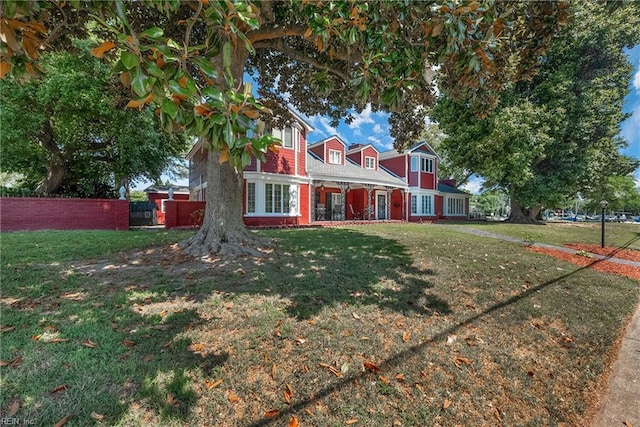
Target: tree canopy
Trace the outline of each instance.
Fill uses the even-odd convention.
[[[446,156],[455,165],[472,171],[486,178],[488,187],[494,185],[508,190],[514,203],[514,214],[518,214],[519,207],[531,207],[534,214],[540,205],[552,207],[568,196],[588,192],[606,183],[608,175],[626,175],[634,168],[633,162],[618,152],[627,143],[619,137],[619,125],[625,118],[622,107],[632,69],[623,52],[623,48],[632,46],[640,41],[640,11],[637,3],[624,3],[615,8],[595,2],[574,2],[571,6],[574,19],[553,39],[539,73],[530,80],[513,84],[502,94],[500,105],[489,117],[481,118],[469,111],[464,103],[449,96],[444,96],[434,111],[434,117],[448,136],[442,146]]]
[[[476,110],[493,108],[505,84],[531,76],[555,31],[567,18],[567,4],[562,1],[537,2],[473,0],[408,2],[403,0],[342,2],[297,0],[285,1],[184,1],[172,0],[127,2],[39,1],[25,2],[9,0],[4,1],[1,75],[25,76],[38,73],[39,45],[55,49],[65,32],[84,32],[88,21],[98,21],[103,42],[92,50],[97,57],[114,57],[114,71],[131,91],[130,108],[151,108],[157,113],[166,129],[181,130],[200,138],[210,150],[206,219],[195,242],[214,251],[252,244],[243,230],[241,203],[242,167],[276,146],[278,141],[261,131],[258,120],[288,120],[283,100],[307,114],[327,114],[335,120],[370,104],[372,109],[392,112],[391,125],[398,149],[414,142],[420,134],[427,110],[436,101],[435,81],[453,97],[466,99]],[[252,88],[242,84],[243,72],[250,72],[258,82],[260,103],[254,98]]]
[[[108,67],[89,53],[85,43],[76,43],[74,50],[44,53],[39,63],[44,75],[21,85],[13,81],[0,81],[2,100],[0,107],[0,119],[4,125],[0,137],[3,170],[23,174],[23,186],[34,188],[41,194],[63,194],[87,197],[103,197],[114,194],[113,188],[144,178],[154,181],[178,157],[185,153],[187,142],[184,135],[168,135],[159,126],[159,119],[150,111],[124,111],[127,99],[118,82],[113,81]]]

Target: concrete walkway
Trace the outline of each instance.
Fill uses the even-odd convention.
[[[640,426],[640,305],[638,305],[632,318],[626,329],[625,334],[622,340],[617,359],[613,365],[607,388],[601,391],[603,396],[593,422],[592,427]],[[558,250],[569,253],[576,253],[577,251],[565,247],[527,241],[512,237],[460,226],[449,226],[461,232],[518,243],[525,245],[543,247]],[[590,254],[593,258],[600,259],[636,267],[640,267],[640,262],[619,259],[614,257],[607,257],[595,254]]]

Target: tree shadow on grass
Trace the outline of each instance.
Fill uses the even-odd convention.
[[[360,305],[374,305],[401,313],[414,312],[419,314],[430,315],[436,312],[443,314],[451,312],[450,304],[429,291],[435,286],[428,278],[435,275],[435,271],[413,258],[406,248],[394,240],[365,234],[353,229],[296,229],[279,232],[286,233],[286,238],[279,241],[277,250],[274,255],[266,259],[255,273],[259,277],[238,286],[223,286],[217,289],[230,292],[278,294],[292,301],[287,308],[288,316],[300,319],[309,319],[326,307],[339,304]]]

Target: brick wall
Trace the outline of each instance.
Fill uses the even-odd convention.
[[[195,212],[199,210],[204,210],[207,202],[201,201],[165,201],[165,228],[169,229],[177,227],[184,227],[197,226],[201,225],[201,219]]]
[[[129,202],[125,200],[104,199],[48,198],[0,198],[0,231],[34,230],[51,229],[63,230],[80,229],[100,229],[129,230]]]

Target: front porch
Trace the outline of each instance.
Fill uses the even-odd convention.
[[[405,218],[405,192],[403,188],[389,186],[343,181],[313,180],[311,187],[311,223],[320,223],[335,222],[343,224],[346,222],[402,220]]]

